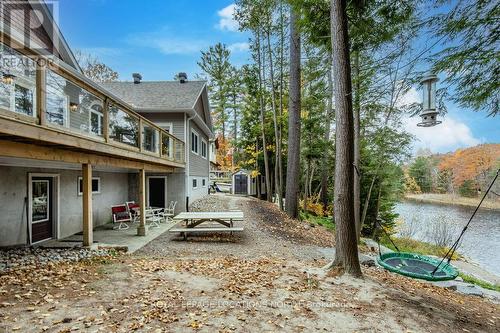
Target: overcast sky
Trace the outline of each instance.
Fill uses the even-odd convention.
[[[62,31],[73,50],[78,49],[97,56],[108,65],[120,73],[120,80],[131,80],[132,72],[140,72],[145,80],[171,80],[177,72],[187,72],[189,77],[201,72],[197,64],[201,51],[218,42],[226,43],[232,51],[232,60],[237,66],[249,62],[248,41],[249,34],[238,31],[238,26],[232,18],[235,4],[231,1],[212,0],[59,0],[59,22]],[[430,128],[417,127],[418,118],[407,118],[404,127],[417,138],[414,148],[430,148],[432,152],[445,152],[482,143],[500,143],[500,115],[495,118],[487,117],[485,112],[472,112],[448,103],[448,113],[441,125]],[[420,101],[422,96],[413,89],[404,98],[409,101]]]

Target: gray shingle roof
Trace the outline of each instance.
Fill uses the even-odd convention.
[[[118,82],[100,83],[102,86],[134,107],[140,109],[162,109],[166,110],[179,109],[192,109],[202,90],[205,85],[205,81],[188,81],[182,84],[178,81],[142,81],[139,85],[132,82]]]

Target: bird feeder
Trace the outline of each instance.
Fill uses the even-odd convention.
[[[420,116],[422,121],[416,125],[422,127],[431,127],[437,125],[441,123],[437,118],[439,113],[436,107],[436,82],[439,80],[436,75],[430,74],[422,79],[420,83],[423,89],[423,107]]]

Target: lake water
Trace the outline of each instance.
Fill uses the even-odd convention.
[[[466,231],[459,246],[458,251],[475,262],[488,271],[500,276],[500,211],[495,211],[484,209],[480,209]],[[449,224],[453,232],[453,240],[457,239],[459,234],[469,219],[474,210],[474,207],[466,207],[446,205],[439,205],[407,201],[397,204],[396,211],[404,221],[410,221],[413,219],[415,233],[412,237],[419,240],[428,241],[430,236],[428,231],[436,221],[441,221]]]

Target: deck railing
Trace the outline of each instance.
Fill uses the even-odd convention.
[[[52,62],[40,55],[27,55],[0,43],[0,115],[14,118],[87,138],[92,140],[158,157],[179,164],[185,164],[184,143],[152,122],[132,110],[130,106],[62,62]],[[40,59],[44,60],[42,67]]]

